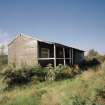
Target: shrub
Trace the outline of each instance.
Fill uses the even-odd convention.
[[[20,84],[28,82],[30,79],[31,72],[30,74],[31,71],[29,70],[30,71],[26,71],[26,69],[22,70],[24,69],[18,68],[9,67],[5,68],[5,71],[3,73],[4,77],[4,81],[7,85],[9,87],[15,84]]]
[[[2,45],[0,47],[0,66],[3,65],[7,64],[8,62],[8,57],[6,53],[5,52],[5,47],[6,46]]]
[[[98,57],[99,55],[99,53],[93,49],[89,50],[89,51],[87,55],[87,58],[89,59],[93,58],[91,59]]]
[[[55,71],[56,69],[56,79],[61,79],[74,77],[75,75],[80,73],[80,69],[75,67],[71,67],[66,65],[65,66],[60,64],[56,67]]]
[[[55,75],[56,77],[55,72],[55,71],[52,65],[50,63],[47,67],[48,71],[47,70],[47,74],[45,78],[47,79],[45,80],[51,81],[55,80]]]
[[[97,97],[101,97],[101,98],[105,99],[105,86],[101,87],[96,89],[97,95]]]
[[[2,74],[4,77],[4,79],[3,79],[7,86],[7,87],[11,87],[15,85],[20,85],[25,84],[31,81],[32,82],[41,82],[46,80],[50,81],[62,79],[74,77],[76,74],[80,73],[80,70],[77,68],[75,68],[67,66],[59,65],[55,68],[50,64],[45,68],[40,67],[42,66],[26,66],[24,65],[23,67],[19,67],[9,66],[4,69]]]
[[[86,100],[85,100],[82,98],[78,96],[74,96],[76,97],[73,97],[72,105],[86,105]]]
[[[79,67],[83,70],[88,70],[90,68],[97,68],[101,63],[98,59],[94,58],[90,60],[85,60],[81,62],[80,61]]]
[[[8,56],[6,55],[0,55],[0,65],[4,65],[8,63]]]
[[[30,67],[32,66],[24,66],[20,68],[14,68],[13,66],[9,66],[4,69],[2,74],[4,77],[3,81],[7,84],[7,87],[10,87],[16,85],[21,85],[29,82],[32,81],[33,78],[31,77],[36,77],[36,81],[37,80],[41,81],[39,80],[45,80],[45,74],[46,70],[45,72],[46,68],[45,70],[38,66],[33,67],[35,66]]]
[[[96,101],[91,99],[92,98],[78,96],[74,96],[73,98],[72,96],[72,105],[104,105],[102,104],[101,104],[97,102]]]
[[[60,63],[57,67],[56,65],[55,71],[56,69],[56,73],[60,73],[64,71],[66,66],[65,66],[61,64]]]
[[[86,57],[86,60],[91,60],[95,58],[96,59],[102,63],[105,61],[105,55],[99,54],[99,52],[98,52],[93,49],[89,50],[89,51]]]

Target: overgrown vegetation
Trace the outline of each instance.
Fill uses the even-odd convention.
[[[22,85],[30,82],[34,82],[33,81],[37,83],[37,82],[48,81],[60,80],[68,78],[73,78],[75,75],[80,73],[81,72],[80,69],[77,69],[73,67],[66,66],[60,65],[62,64],[58,65],[55,69],[50,63],[48,66],[49,67],[43,68],[40,66],[28,66],[18,67],[8,66],[2,70],[1,74],[3,77],[3,81],[6,85],[6,88],[10,88],[18,85]]]
[[[45,68],[38,66],[33,67],[29,66],[24,66],[21,68],[14,68],[13,66],[9,66],[3,67],[0,73],[1,73],[0,80],[0,105],[105,105],[105,62],[101,61],[98,59],[93,57],[93,59],[88,60],[87,59],[85,64],[80,64],[85,66],[81,71],[81,66],[79,69],[79,66],[75,67],[64,66],[60,64],[55,68],[50,64]]]
[[[28,83],[28,84],[16,87],[11,90],[2,90],[2,87],[0,90],[0,101],[1,105],[105,105],[105,67],[105,63],[104,63],[99,67],[97,67],[97,70],[90,69],[87,71],[85,71],[80,74],[75,76],[75,78],[63,80],[61,81],[54,81],[50,82],[48,81],[36,83]]]
[[[99,54],[96,50],[92,49],[90,51],[89,49],[88,55],[87,53],[86,60],[98,59],[97,60],[102,63],[105,62],[105,55]]]
[[[5,46],[3,45],[1,45],[0,48],[0,71],[5,67],[7,66],[8,62],[8,57],[4,50],[5,50]]]

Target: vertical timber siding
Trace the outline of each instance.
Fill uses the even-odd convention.
[[[60,64],[67,65],[71,66],[72,65],[80,63],[84,58],[84,51],[67,46],[57,43],[52,42],[44,41],[37,39],[35,39],[31,37],[24,35],[21,34],[13,40],[8,46],[8,62],[9,64],[13,64],[17,66],[26,65],[35,65],[40,64],[41,66],[45,66],[49,64],[50,62],[55,67]],[[49,56],[47,57],[43,57],[42,54],[42,50],[40,49],[44,48],[48,49],[49,53]]]
[[[16,66],[19,65],[17,66],[26,65],[37,65],[38,64],[37,55],[37,40],[35,40],[31,38],[25,37],[21,35],[19,36],[13,41],[9,44],[8,49],[8,60],[9,64],[15,64]]]

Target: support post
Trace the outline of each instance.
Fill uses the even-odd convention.
[[[56,45],[54,43],[54,67],[56,67]]]
[[[65,48],[63,46],[63,54],[64,62],[64,66],[66,64],[65,59]]]
[[[71,47],[69,50],[69,56],[70,60],[69,61],[71,66],[71,64],[72,60],[71,62],[72,58],[71,55]]]

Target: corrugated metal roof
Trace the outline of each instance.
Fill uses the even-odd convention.
[[[33,40],[37,40],[41,42],[44,42],[50,44],[54,44],[63,46],[72,48],[77,50],[85,52],[83,50],[69,46],[59,43],[48,41],[39,39],[35,37],[30,36],[22,33],[21,33],[15,37],[8,45],[8,46],[12,44],[18,37],[23,36],[29,38],[31,38]]]

